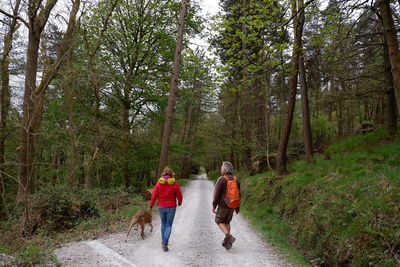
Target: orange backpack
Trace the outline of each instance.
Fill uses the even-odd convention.
[[[227,181],[227,185],[225,198],[224,199],[226,203],[229,208],[238,208],[240,205],[240,195],[238,186],[236,180],[237,180],[235,176],[234,177],[233,179],[229,179],[229,177],[225,176],[224,177]]]

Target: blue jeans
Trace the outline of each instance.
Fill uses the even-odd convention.
[[[162,242],[166,244],[168,244],[168,243],[172,228],[172,225],[174,218],[176,210],[176,207],[160,207],[158,208],[161,221],[161,230]]]

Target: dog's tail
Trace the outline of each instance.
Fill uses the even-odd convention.
[[[125,237],[128,237],[131,230],[134,224],[135,225],[138,221],[138,216],[134,216],[131,221],[130,225],[128,229],[127,236]]]
[[[137,212],[132,219],[130,225],[128,229],[127,236],[125,237],[128,237],[131,230],[134,224],[138,223],[139,218],[145,214],[145,211],[143,210],[141,210]]]

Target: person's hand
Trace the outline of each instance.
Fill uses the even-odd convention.
[[[213,206],[212,211],[214,213],[216,213],[215,208]]]
[[[183,203],[179,203],[178,201],[178,206],[181,206],[182,204]]]

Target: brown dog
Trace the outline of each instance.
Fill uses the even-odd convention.
[[[127,236],[127,238],[133,226],[136,225],[135,230],[138,230],[138,226],[140,223],[141,229],[141,236],[144,240],[145,236],[144,231],[145,223],[147,223],[149,224],[151,228],[150,232],[152,232],[153,228],[152,223],[152,215],[150,211],[149,210],[145,210],[141,209],[143,210],[139,210],[133,217],[131,221],[130,225],[128,229]]]

